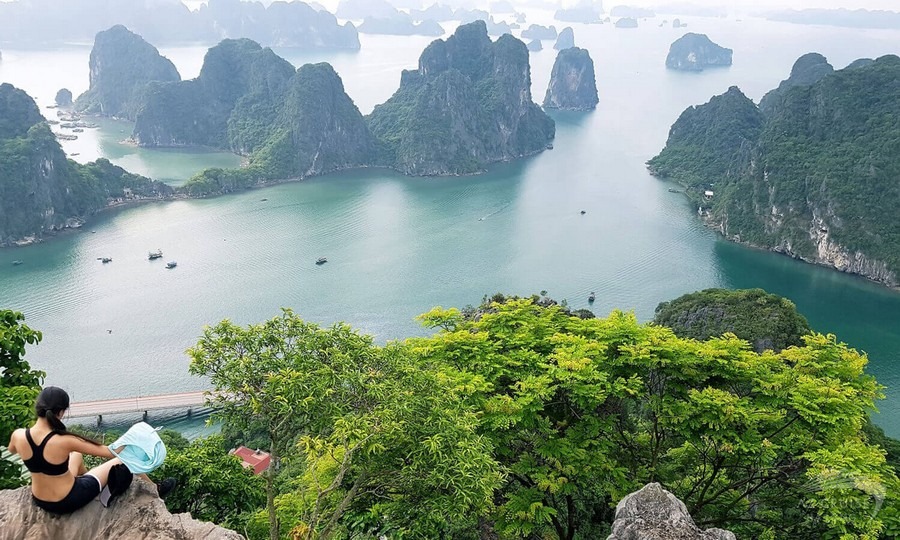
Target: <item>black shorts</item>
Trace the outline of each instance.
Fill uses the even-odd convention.
[[[96,477],[86,474],[75,478],[75,482],[71,490],[62,500],[55,502],[51,502],[43,501],[34,497],[35,504],[39,507],[49,512],[60,515],[71,513],[85,506],[91,501],[99,495],[101,490],[99,481]]]

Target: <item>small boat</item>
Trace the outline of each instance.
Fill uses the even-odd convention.
[[[156,260],[154,259],[162,258],[163,254],[161,250],[158,249],[157,251],[148,253],[148,259],[151,260]]]
[[[12,260],[12,265],[15,266],[22,265],[23,263],[23,261],[19,260],[14,260],[13,262]]]
[[[75,157],[73,156],[78,156],[81,154],[77,152],[74,153],[71,153],[70,156]]]
[[[591,292],[588,298],[588,302],[592,304],[595,300],[595,293],[593,292]]]
[[[97,261],[98,260],[100,260],[103,264],[108,263],[112,261],[112,258],[108,257],[98,257]]]
[[[681,191],[677,189],[673,188],[669,188],[668,191],[668,192],[673,193],[681,193]]]
[[[321,257],[317,259],[315,263],[317,265],[321,265],[327,262],[327,258],[323,257]]]
[[[84,131],[84,129],[82,128],[74,128],[72,131],[76,133],[80,133]]]
[[[265,202],[269,200],[267,198],[263,198],[262,197],[261,202]]]
[[[586,213],[586,211],[585,210],[581,210],[580,213],[581,215],[585,215]]]
[[[176,267],[177,266],[177,262],[175,261],[170,261],[166,263],[166,268],[168,269],[172,269]]]

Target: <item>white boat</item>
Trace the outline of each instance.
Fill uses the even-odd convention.
[[[177,266],[177,262],[175,261],[170,261],[166,263],[166,268],[168,269],[172,269],[176,267]]]
[[[152,251],[148,253],[148,259],[150,260],[154,260],[160,258],[162,258],[163,254],[161,250],[158,249],[158,250],[154,252]]]

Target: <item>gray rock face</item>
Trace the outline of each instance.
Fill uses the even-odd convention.
[[[558,109],[582,111],[593,110],[598,102],[598,96],[593,62],[587,50],[575,47],[561,50],[558,54],[551,73],[551,78],[543,105],[547,109]]]
[[[532,52],[537,52],[542,50],[543,46],[542,47],[542,42],[539,40],[531,40],[527,45],[527,49]]]
[[[689,71],[701,71],[708,67],[723,67],[732,65],[733,50],[716,45],[705,34],[687,33],[672,44],[666,60],[666,67],[670,69]]]
[[[570,27],[566,27],[560,32],[554,47],[555,50],[561,50],[570,48],[575,47],[574,30]]]
[[[818,53],[809,53],[800,57],[794,64],[788,79],[782,81],[777,88],[767,93],[760,101],[760,110],[765,114],[773,114],[779,107],[789,89],[800,86],[811,86],[826,76],[834,72],[834,68],[825,57]]]
[[[158,50],[141,37],[121,25],[117,25],[96,35],[90,58],[90,89],[80,96],[75,103],[77,110],[91,114],[125,117],[134,120],[136,113],[136,104],[137,96],[147,84],[156,81],[165,82],[180,81],[180,75],[172,62],[159,54]]]
[[[59,517],[53,516],[34,505],[29,487],[0,491],[0,539],[5,540],[32,540],[45,539],[94,540],[100,538],[113,538],[120,540],[169,539],[188,540],[243,540],[243,536],[233,531],[209,523],[193,520],[189,514],[170,514],[163,503],[145,482],[136,480],[125,494],[118,499],[110,508],[104,508],[96,500],[72,514]]]
[[[733,533],[720,529],[712,529],[702,530],[697,527],[683,503],[671,493],[665,490],[657,483],[650,483],[640,490],[627,496],[617,505],[616,516],[611,533],[607,540],[737,540]]]

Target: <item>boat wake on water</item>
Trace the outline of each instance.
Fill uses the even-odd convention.
[[[482,217],[478,218],[478,221],[483,221],[498,214],[507,208],[512,204],[512,200],[507,202],[494,211]]]

